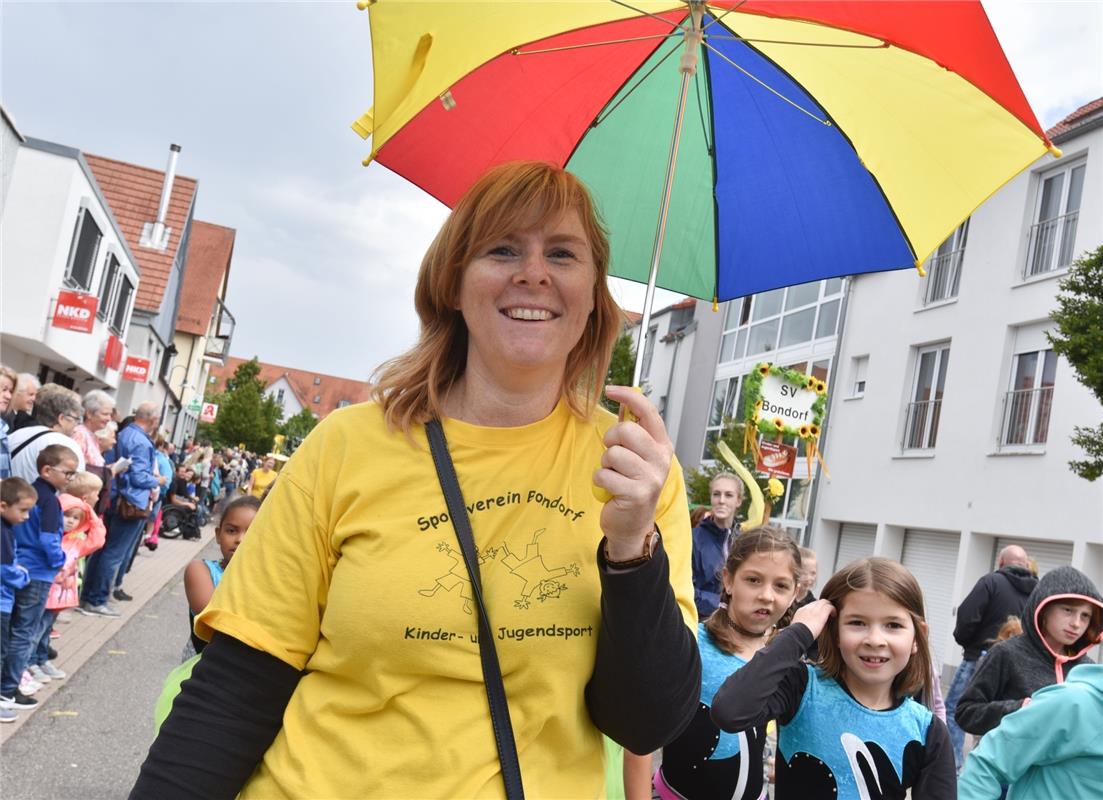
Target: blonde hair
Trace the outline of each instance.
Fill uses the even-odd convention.
[[[99,493],[103,487],[103,480],[97,475],[87,471],[79,471],[70,480],[65,488],[66,493],[81,498],[92,492]]]
[[[0,365],[0,378],[7,378],[11,383],[11,388],[14,393],[18,380],[18,375],[14,370],[6,366]]]
[[[421,325],[419,340],[412,349],[382,365],[373,377],[372,397],[381,404],[388,427],[409,433],[411,426],[442,415],[442,399],[465,371],[468,332],[458,305],[463,275],[468,264],[495,240],[529,225],[542,225],[572,210],[578,213],[590,243],[595,270],[594,307],[581,338],[568,355],[561,389],[572,411],[583,418],[589,416],[599,398],[614,343],[620,331],[622,316],[606,285],[611,248],[588,191],[578,178],[552,163],[529,161],[502,164],[486,172],[456,205],[423,258],[415,291],[415,306]]]
[[[831,601],[838,613],[830,617],[819,637],[819,667],[828,676],[842,683],[845,666],[839,646],[838,620],[845,598],[854,590],[869,589],[880,592],[907,610],[913,622],[916,651],[910,658],[906,667],[894,678],[892,689],[895,699],[912,695],[921,690],[925,699],[930,697],[932,689],[932,664],[925,625],[925,615],[922,591],[915,577],[899,563],[883,557],[868,557],[852,562],[834,574],[824,586],[819,598]]]

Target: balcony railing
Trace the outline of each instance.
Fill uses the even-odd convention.
[[[1053,387],[1046,386],[1034,389],[1008,391],[1005,396],[1000,441],[1001,446],[1037,445],[1046,443],[1051,412]]]
[[[216,298],[216,305],[207,336],[204,357],[222,362],[228,357],[235,325],[235,318],[220,298]]]
[[[935,448],[941,405],[941,399],[936,400],[922,401],[909,403],[906,408],[904,432],[902,443],[902,450],[919,450]]]
[[[1024,279],[1054,271],[1069,266],[1073,258],[1078,216],[1078,211],[1037,223],[1030,228],[1028,243],[1028,254],[1023,275]]]
[[[962,262],[965,248],[962,247],[932,258],[929,263],[924,296],[924,305],[943,300],[949,299],[957,296]]]

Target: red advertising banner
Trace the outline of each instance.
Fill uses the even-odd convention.
[[[96,296],[72,291],[60,291],[55,307],[52,323],[54,327],[85,333],[89,333],[93,331],[98,300]]]
[[[125,362],[123,369],[122,379],[135,382],[147,382],[150,370],[150,360],[134,356],[128,356]]]
[[[759,445],[759,455],[756,467],[758,471],[775,477],[792,477],[797,456],[797,447],[764,440]]]
[[[120,339],[113,335],[109,335],[101,355],[101,362],[106,368],[116,370],[120,368],[124,348]]]

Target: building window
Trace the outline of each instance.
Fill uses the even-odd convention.
[[[348,400],[343,399],[338,401],[337,406],[338,409],[347,407],[352,403]]]
[[[1087,163],[1083,161],[1042,175],[1033,224],[1029,233],[1027,256],[1023,277],[1027,278],[1068,267],[1073,259],[1078,218]]]
[[[283,406],[284,402],[285,390],[281,388],[277,390],[276,401],[279,405]]]
[[[124,338],[130,310],[131,303],[134,293],[134,286],[128,277],[123,276],[115,302],[110,327],[113,332],[121,338]]]
[[[313,384],[317,386],[321,384],[321,378],[319,377],[315,377],[313,381]]]
[[[81,208],[76,221],[65,278],[66,284],[84,291],[90,290],[96,262],[102,238],[102,234],[87,208]]]
[[[925,280],[923,301],[925,305],[954,298],[958,293],[962,263],[966,245],[969,225],[968,219],[955,230],[938,248],[927,262],[927,275]]]
[[[842,280],[837,278],[788,287],[737,299],[729,303],[725,323],[725,332],[721,342],[720,363],[737,361],[832,336],[836,333],[841,302]]]
[[[850,396],[853,398],[860,398],[864,396],[866,385],[866,378],[868,367],[869,355],[858,356],[853,357],[851,363],[851,392]]]
[[[1052,349],[1047,348],[1015,353],[1011,366],[1010,387],[1004,399],[1000,444],[1004,446],[1042,445],[1046,443],[1051,412],[1057,358]],[[1019,335],[1019,341],[1027,338]]]
[[[321,395],[315,395],[312,401],[316,404],[321,402]]]
[[[938,345],[921,349],[917,353],[913,398],[906,408],[904,432],[902,446],[903,450],[924,450],[934,448],[937,438],[939,420],[949,358],[949,345]]]
[[[693,321],[694,317],[696,303],[695,302],[682,307],[675,307],[670,312],[670,317],[668,329],[670,333],[674,333],[684,329]]]
[[[107,259],[100,286],[97,316],[101,321],[106,321],[112,318],[113,303],[117,292],[117,285],[121,277],[121,273],[119,261],[113,253],[109,253]]]

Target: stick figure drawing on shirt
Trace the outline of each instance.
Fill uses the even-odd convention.
[[[435,584],[432,588],[419,590],[419,594],[425,597],[433,597],[441,588],[447,592],[453,591],[456,587],[460,587],[460,595],[463,600],[463,612],[472,615],[474,598],[471,589],[471,585],[466,566],[463,562],[462,553],[454,549],[446,542],[437,543],[436,549],[449,556],[452,562],[449,572],[435,579]],[[477,553],[478,564],[482,566],[485,562],[496,557],[497,549],[492,547],[488,547]]]
[[[516,555],[510,549],[507,542],[500,548],[505,555],[498,561],[512,574],[521,579],[524,584],[519,598],[513,602],[516,608],[529,609],[533,594],[541,602],[558,597],[568,587],[556,579],[568,575],[578,576],[581,572],[577,563],[549,569],[544,562],[539,546],[539,539],[546,529],[542,528],[536,531],[525,547],[523,556]]]

